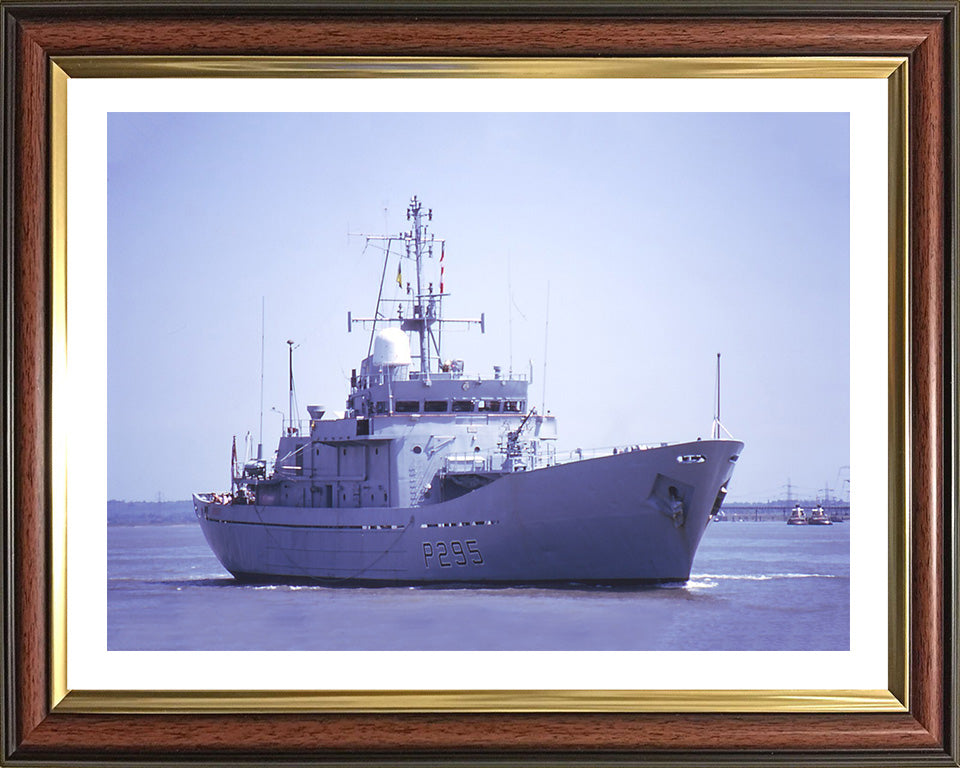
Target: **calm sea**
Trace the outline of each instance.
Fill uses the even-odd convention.
[[[237,584],[212,555],[197,524],[108,525],[108,648],[114,650],[849,650],[849,523],[823,527],[794,527],[779,523],[722,522],[709,525],[695,562],[693,576],[687,584],[630,589],[594,588],[359,588]]]

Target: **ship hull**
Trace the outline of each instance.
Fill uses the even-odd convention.
[[[264,581],[303,581],[334,584],[433,584],[637,583],[687,580],[700,539],[712,513],[716,511],[743,444],[727,440],[710,440],[630,452],[511,474],[451,501],[408,508],[319,508],[217,503],[211,495],[194,495],[195,510],[208,543],[224,567],[240,579]]]

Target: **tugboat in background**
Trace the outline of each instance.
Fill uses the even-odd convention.
[[[821,503],[818,503],[816,507],[812,509],[807,524],[812,525],[831,525],[832,523],[830,518],[826,513]]]
[[[803,508],[797,503],[793,508],[787,521],[787,525],[807,525],[808,521],[805,515]]]

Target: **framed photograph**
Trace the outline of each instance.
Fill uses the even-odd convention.
[[[903,763],[958,764],[956,442],[956,2],[873,9],[859,4],[725,7],[722,12],[668,6],[333,6],[3,4],[5,380],[4,762],[390,762]]]

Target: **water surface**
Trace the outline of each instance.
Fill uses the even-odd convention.
[[[849,524],[813,527],[769,523],[725,522],[708,526],[688,583],[640,588],[382,588],[239,584],[224,570],[208,548],[197,524],[108,525],[108,648],[112,650],[849,650]]]

